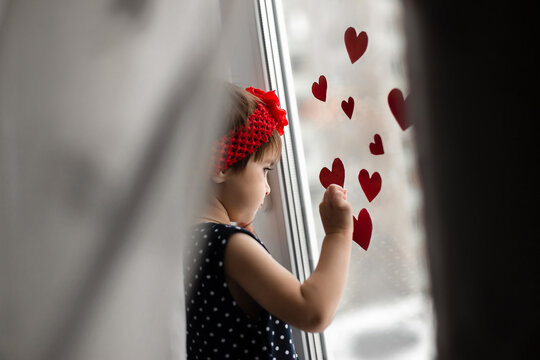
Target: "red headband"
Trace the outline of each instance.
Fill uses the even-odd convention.
[[[251,87],[245,89],[245,90],[258,97],[261,101],[253,113],[249,115],[247,123],[243,126],[239,128],[231,130],[227,135],[223,136],[214,148],[214,174],[224,171],[230,166],[256,151],[263,144],[268,142],[274,130],[278,131],[279,135],[283,135],[285,126],[289,123],[286,118],[286,111],[279,107],[279,100],[274,91],[267,92]]]

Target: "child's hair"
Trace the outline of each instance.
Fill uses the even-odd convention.
[[[256,110],[261,101],[258,97],[235,85],[230,84],[229,89],[231,103],[230,104],[230,110],[227,116],[226,121],[227,125],[225,131],[228,132],[246,125],[248,121],[248,117]],[[251,158],[256,162],[261,161],[268,152],[275,153],[277,159],[281,154],[282,143],[280,135],[277,130],[274,130],[268,141],[262,144],[256,151],[233,164],[228,168],[234,171],[239,171],[244,169]]]

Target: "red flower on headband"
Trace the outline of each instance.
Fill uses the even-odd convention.
[[[265,105],[269,112],[276,121],[276,129],[280,135],[284,135],[284,126],[288,125],[288,121],[286,117],[286,111],[280,108],[279,100],[274,90],[266,92],[256,88],[251,87],[244,89],[262,100],[263,104]]]

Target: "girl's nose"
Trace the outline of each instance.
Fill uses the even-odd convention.
[[[270,194],[271,190],[270,186],[269,186],[268,182],[266,182],[265,189],[265,196],[268,196]]]

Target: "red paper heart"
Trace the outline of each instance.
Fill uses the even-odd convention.
[[[391,111],[402,130],[404,131],[411,125],[407,117],[406,106],[406,101],[403,96],[402,91],[396,88],[392,89],[388,95],[388,103]]]
[[[343,110],[350,120],[352,117],[352,116],[354,108],[354,99],[351,97],[349,97],[347,102],[344,100],[342,101],[341,106]]]
[[[356,62],[365,52],[367,48],[368,42],[368,38],[366,32],[363,31],[356,35],[356,30],[352,27],[350,27],[346,30],[344,38],[347,51],[352,64],[353,63]]]
[[[314,82],[312,85],[312,92],[315,97],[316,98],[321,101],[325,102],[326,100],[327,86],[327,81],[324,75],[319,76],[319,82]]]
[[[345,170],[342,162],[339,158],[335,158],[333,162],[332,167],[332,171],[325,167],[320,171],[319,178],[321,183],[324,188],[328,188],[329,184],[336,184],[343,187],[345,178]]]
[[[367,210],[365,208],[360,211],[357,220],[353,215],[353,240],[365,250],[367,250],[369,246],[372,233],[372,223],[371,218]]]
[[[382,183],[382,178],[378,172],[374,172],[370,178],[368,171],[363,169],[359,172],[358,179],[363,190],[367,198],[370,202],[375,198],[380,191]]]
[[[371,154],[376,155],[380,155],[384,154],[384,152],[382,140],[379,134],[375,134],[374,137],[374,142],[370,143],[369,147]]]

